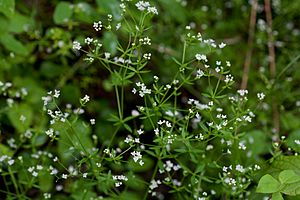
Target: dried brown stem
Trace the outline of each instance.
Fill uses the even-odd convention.
[[[258,1],[256,0],[254,0],[252,4],[252,8],[251,11],[249,28],[248,33],[248,40],[246,58],[245,57],[244,67],[242,81],[241,85],[241,89],[245,89],[247,88],[249,72],[250,70],[251,60],[253,49],[253,45],[255,30],[256,21],[256,17]]]
[[[276,70],[275,51],[274,40],[272,32],[272,14],[270,0],[265,0],[265,11],[268,28],[267,27],[268,39],[268,45],[269,57],[268,57],[270,72],[270,78],[273,79],[276,77]],[[277,132],[281,131],[280,130],[280,118],[279,114],[278,107],[277,103],[274,101],[272,102],[273,120],[273,124],[276,131]]]

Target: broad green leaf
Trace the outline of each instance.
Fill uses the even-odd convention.
[[[9,19],[9,30],[10,32],[19,33],[26,31],[31,25],[32,27],[33,22],[30,18],[24,15],[18,14],[20,13],[15,13],[13,17]]]
[[[273,168],[270,170],[274,171],[279,170],[281,171],[289,169],[294,171],[296,174],[300,174],[300,156],[281,156],[274,160],[271,166]]]
[[[6,49],[15,53],[22,56],[25,56],[29,54],[29,51],[21,42],[14,38],[14,36],[9,34],[3,34],[5,35],[0,35],[0,41],[2,44]]]
[[[267,174],[260,179],[256,190],[257,193],[271,193],[278,192],[280,188],[280,183],[274,178],[271,175]]]
[[[284,200],[280,192],[275,192],[277,193],[273,193],[272,196],[272,200]]]
[[[296,174],[293,170],[286,170],[282,171],[279,175],[279,180],[282,184],[286,183],[285,184],[295,183],[293,182],[299,182],[300,180],[300,176]]]
[[[15,8],[15,0],[0,0],[0,13],[2,13],[8,17],[10,17],[14,14]]]
[[[289,184],[285,184],[283,188],[280,191],[280,192],[291,196],[300,195],[300,181],[297,182],[296,182]]]
[[[63,24],[71,20],[69,19],[72,17],[73,11],[72,5],[68,2],[61,2],[59,3],[58,3],[55,9],[53,17],[55,23],[58,24]]]

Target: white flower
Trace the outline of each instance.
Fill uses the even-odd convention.
[[[248,90],[239,90],[237,91],[240,95],[241,96],[246,96],[244,95],[248,94]]]
[[[60,95],[60,91],[58,90],[54,90],[54,94],[55,93],[53,96],[54,98],[58,98]]]
[[[136,131],[138,132],[137,133],[140,135],[144,133],[145,132],[141,129],[140,129]]]
[[[93,27],[96,31],[100,31],[102,28],[102,22],[100,21],[96,22],[94,22],[93,25]]]
[[[88,173],[83,173],[82,177],[83,175],[83,178],[87,178]]]
[[[222,42],[223,43],[219,44],[219,48],[221,49],[225,47],[226,45],[226,44]]]
[[[11,158],[8,162],[9,165],[13,165],[15,161],[12,159]]]
[[[87,37],[84,42],[89,45],[90,44],[93,42],[93,38],[91,38]]]
[[[142,157],[141,152],[136,151],[132,151],[134,152],[131,152],[131,154],[133,157],[134,162],[139,162],[137,161],[142,159]]]
[[[148,7],[147,10],[149,13],[154,13],[152,14],[158,15],[158,11],[157,11],[156,7]]]
[[[196,60],[201,61],[202,60],[206,62],[208,61],[206,55],[202,54],[196,54],[195,56]]]
[[[121,27],[121,23],[118,23],[116,26],[116,30],[119,30]]]
[[[80,50],[81,48],[81,44],[77,41],[73,41],[73,49],[76,50]]]
[[[95,125],[95,119],[90,119],[90,121],[91,125]]]
[[[263,100],[265,98],[265,94],[263,93],[257,93],[257,96],[259,100]]]
[[[150,7],[150,3],[146,1],[147,2],[141,1],[140,1],[135,4],[138,10],[143,11],[147,8]]]
[[[131,113],[132,116],[137,116],[141,114],[136,110],[132,110]]]
[[[143,58],[147,59],[145,60],[150,60],[151,58],[151,53],[145,53],[143,56]]]
[[[20,121],[24,123],[26,119],[27,118],[23,115],[20,116]]]
[[[106,52],[104,53],[105,59],[109,59],[111,55],[110,53]]]
[[[300,145],[300,140],[294,140],[294,142],[298,145]]]
[[[54,133],[54,130],[51,128],[45,132],[47,136],[48,135],[49,137],[53,137]]]
[[[85,95],[81,100],[83,104],[84,104],[90,101],[90,97],[87,95]]]
[[[196,78],[202,78],[200,77],[204,76],[204,72],[200,69],[198,69],[197,72]]]
[[[50,199],[51,198],[51,194],[49,193],[45,193],[43,194],[45,199]]]

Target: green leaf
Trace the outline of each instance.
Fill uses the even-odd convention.
[[[3,155],[13,156],[13,154],[14,152],[7,146],[3,144],[0,144],[0,153],[1,157]]]
[[[58,24],[64,24],[69,21],[73,13],[72,5],[70,3],[66,2],[62,2],[58,3],[55,9],[53,17],[55,23]]]
[[[288,184],[300,181],[300,176],[296,174],[293,170],[286,170],[282,171],[279,175],[279,180],[282,184],[286,183],[284,184]]]
[[[289,132],[289,136],[286,141],[286,142],[288,146],[289,147],[290,147],[294,150],[298,152],[300,152],[300,145],[296,144],[295,141],[296,140],[300,138],[300,130],[298,129],[294,131],[290,133]],[[298,125],[298,122],[297,123]]]
[[[103,38],[103,45],[104,49],[111,53],[113,55],[115,55],[117,51],[117,48],[118,42],[117,38],[115,34],[111,32],[105,32]]]
[[[130,171],[137,172],[145,172],[150,170],[153,166],[153,160],[146,156],[143,156],[144,165],[141,166],[137,161],[137,163],[132,159],[131,158],[129,162],[128,163],[128,169],[130,169]]]
[[[6,49],[15,53],[22,56],[25,56],[29,54],[29,51],[21,42],[14,38],[14,36],[9,34],[5,34],[0,36],[0,41],[2,44]]]
[[[54,177],[49,174],[50,173],[43,171],[45,172],[40,173],[39,176],[39,183],[41,191],[46,192],[48,192],[53,186],[53,181]]]
[[[14,13],[15,9],[15,0],[0,0],[0,12],[7,16],[7,17],[11,17]]]
[[[273,193],[272,196],[272,200],[284,200],[280,192],[275,192],[277,193]]]
[[[274,171],[279,170],[277,171],[287,170],[289,169],[295,171],[295,173],[300,174],[300,156],[281,156],[274,160],[272,164],[272,169],[270,169]]]
[[[96,0],[96,2],[98,6],[103,13],[107,14],[109,13],[113,15],[116,20],[120,20],[121,18],[121,11],[119,6],[119,2],[116,0]]]
[[[300,181],[297,182],[296,182],[289,184],[285,184],[283,188],[280,191],[280,192],[291,196],[300,195]]]
[[[9,119],[14,127],[18,130],[19,133],[22,133],[26,131],[30,126],[32,122],[33,116],[33,111],[31,107],[27,104],[14,104],[14,106],[10,109],[9,110],[7,114]],[[21,120],[21,116],[25,117],[24,119],[26,120],[22,121]]]
[[[9,24],[7,18],[3,16],[0,15],[0,35],[1,35],[7,32]]]
[[[24,15],[18,14],[20,13],[15,13],[13,17],[9,20],[9,29],[8,31],[16,33],[20,33],[26,31],[29,27],[33,25],[33,21],[28,17]]]
[[[260,180],[257,187],[256,192],[259,193],[271,193],[278,192],[280,188],[280,183],[274,178],[271,175],[267,174],[260,179]]]

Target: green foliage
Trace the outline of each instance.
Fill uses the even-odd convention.
[[[4,199],[172,199],[261,199],[271,197],[275,199],[298,199],[300,191],[300,124],[298,119],[300,108],[299,71],[297,67],[299,63],[299,6],[297,2],[271,1],[272,27],[268,25],[265,1],[258,1],[257,17],[252,42],[248,40],[249,30],[248,26],[253,1],[230,0],[226,1],[169,0],[151,1],[126,0],[64,1],[48,1],[40,2],[30,1],[0,0],[0,186],[0,196]],[[274,44],[276,75],[270,73],[271,59],[270,48]],[[247,53],[253,47],[249,72],[243,70]],[[241,90],[240,84],[246,75],[248,79],[248,90]]]
[[[300,195],[300,175],[296,174],[293,170],[285,170],[280,172],[278,177],[279,181],[272,177],[271,175],[267,174],[262,177],[259,182],[257,188],[256,192],[261,193],[272,193],[272,200],[283,199],[282,195],[280,194],[282,193],[286,195],[292,195],[290,196]]]
[[[72,5],[68,2],[59,2],[55,8],[55,10],[53,16],[54,22],[57,24],[64,24],[70,21],[71,16],[72,18],[73,10]]]
[[[15,8],[15,0],[0,0],[0,12],[4,14],[8,17],[10,17],[14,14]]]

